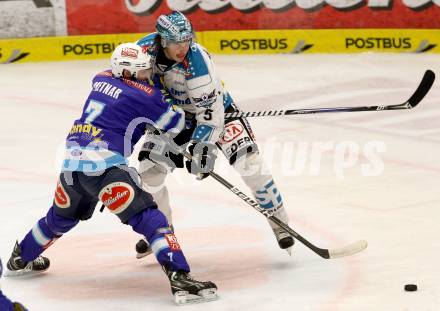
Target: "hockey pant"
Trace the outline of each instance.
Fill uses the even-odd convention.
[[[22,253],[21,258],[27,262],[35,259],[54,242],[77,225],[79,221],[90,218],[99,198],[111,212],[116,214],[124,224],[130,225],[135,232],[145,236],[161,265],[172,271],[191,271],[177,240],[168,224],[167,219],[157,207],[150,194],[142,190],[138,180],[132,178],[127,169],[111,168],[99,176],[88,176],[80,172],[73,172],[73,185],[68,185],[62,173],[58,183],[54,201],[46,216],[40,219],[20,243]]]

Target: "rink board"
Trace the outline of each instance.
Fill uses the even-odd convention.
[[[225,54],[267,54],[290,53],[348,53],[371,52],[408,52],[412,53],[423,52],[439,52],[440,30],[436,29],[321,29],[317,30],[274,30],[240,31],[220,31],[203,33],[204,44],[212,53]]]
[[[46,61],[64,61],[75,60],[98,59],[106,58],[110,56],[116,46],[121,43],[128,42],[133,42],[140,38],[144,34],[113,34],[109,35],[77,36],[46,37],[19,39],[12,39],[0,40],[0,63],[21,62]]]
[[[372,52],[425,53],[439,53],[440,35],[440,29],[336,29],[302,30],[290,30],[218,31],[206,31],[197,33],[197,40],[214,54],[273,54],[320,53],[349,53]],[[78,36],[50,37],[0,40],[0,63],[43,61],[59,61],[108,58],[115,46],[124,42],[133,42],[146,34],[140,33],[131,34],[121,34]]]

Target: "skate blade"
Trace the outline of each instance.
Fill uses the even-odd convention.
[[[48,269],[37,271],[26,269],[24,269],[13,271],[5,268],[3,276],[8,278],[23,277],[33,276],[41,274],[47,271]]]
[[[150,250],[144,253],[138,253],[136,254],[136,258],[139,259],[143,258],[151,254],[152,254],[152,250]]]
[[[217,290],[218,289],[205,289],[198,292],[198,295],[189,294],[187,291],[179,291],[174,294],[175,302],[176,304],[181,306],[183,305],[194,304],[203,303],[211,301],[214,301],[218,299]]]

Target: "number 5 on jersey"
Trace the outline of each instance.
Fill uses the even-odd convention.
[[[207,121],[212,120],[212,116],[213,110],[211,109],[206,109],[204,115],[204,121],[205,119]]]

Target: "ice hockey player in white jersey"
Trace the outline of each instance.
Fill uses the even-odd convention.
[[[157,32],[149,34],[136,43],[149,51],[152,58],[154,72],[162,78],[165,87],[176,100],[176,104],[182,107],[186,113],[187,129],[181,132],[174,140],[180,146],[189,142],[189,152],[200,142],[206,145],[217,145],[251,190],[261,207],[268,210],[281,220],[287,223],[288,219],[283,203],[282,197],[271,175],[263,172],[268,172],[259,153],[251,127],[245,118],[224,119],[225,112],[233,112],[238,110],[237,106],[233,101],[216,72],[215,67],[210,55],[203,46],[195,42],[194,32],[190,22],[181,12],[173,12],[167,15],[159,16],[156,26]],[[141,177],[145,186],[156,191],[150,190],[170,222],[172,221],[167,188],[164,184],[165,176],[171,169],[159,161],[152,159],[151,153],[157,150],[158,139],[149,134],[146,138],[145,149],[139,154]],[[289,252],[294,243],[294,239],[290,235],[269,220],[269,223],[281,249],[285,249]],[[148,243],[144,240],[140,240],[136,245],[137,257],[141,258],[151,253]],[[206,152],[209,148],[202,148],[203,152],[197,160],[203,165],[216,159],[215,152]],[[169,158],[173,160],[175,167],[183,167],[183,157],[177,154],[168,153]],[[191,171],[192,163],[186,163],[188,170],[193,173],[198,173],[199,177],[209,176],[196,170]],[[156,141],[149,145],[147,141]]]

